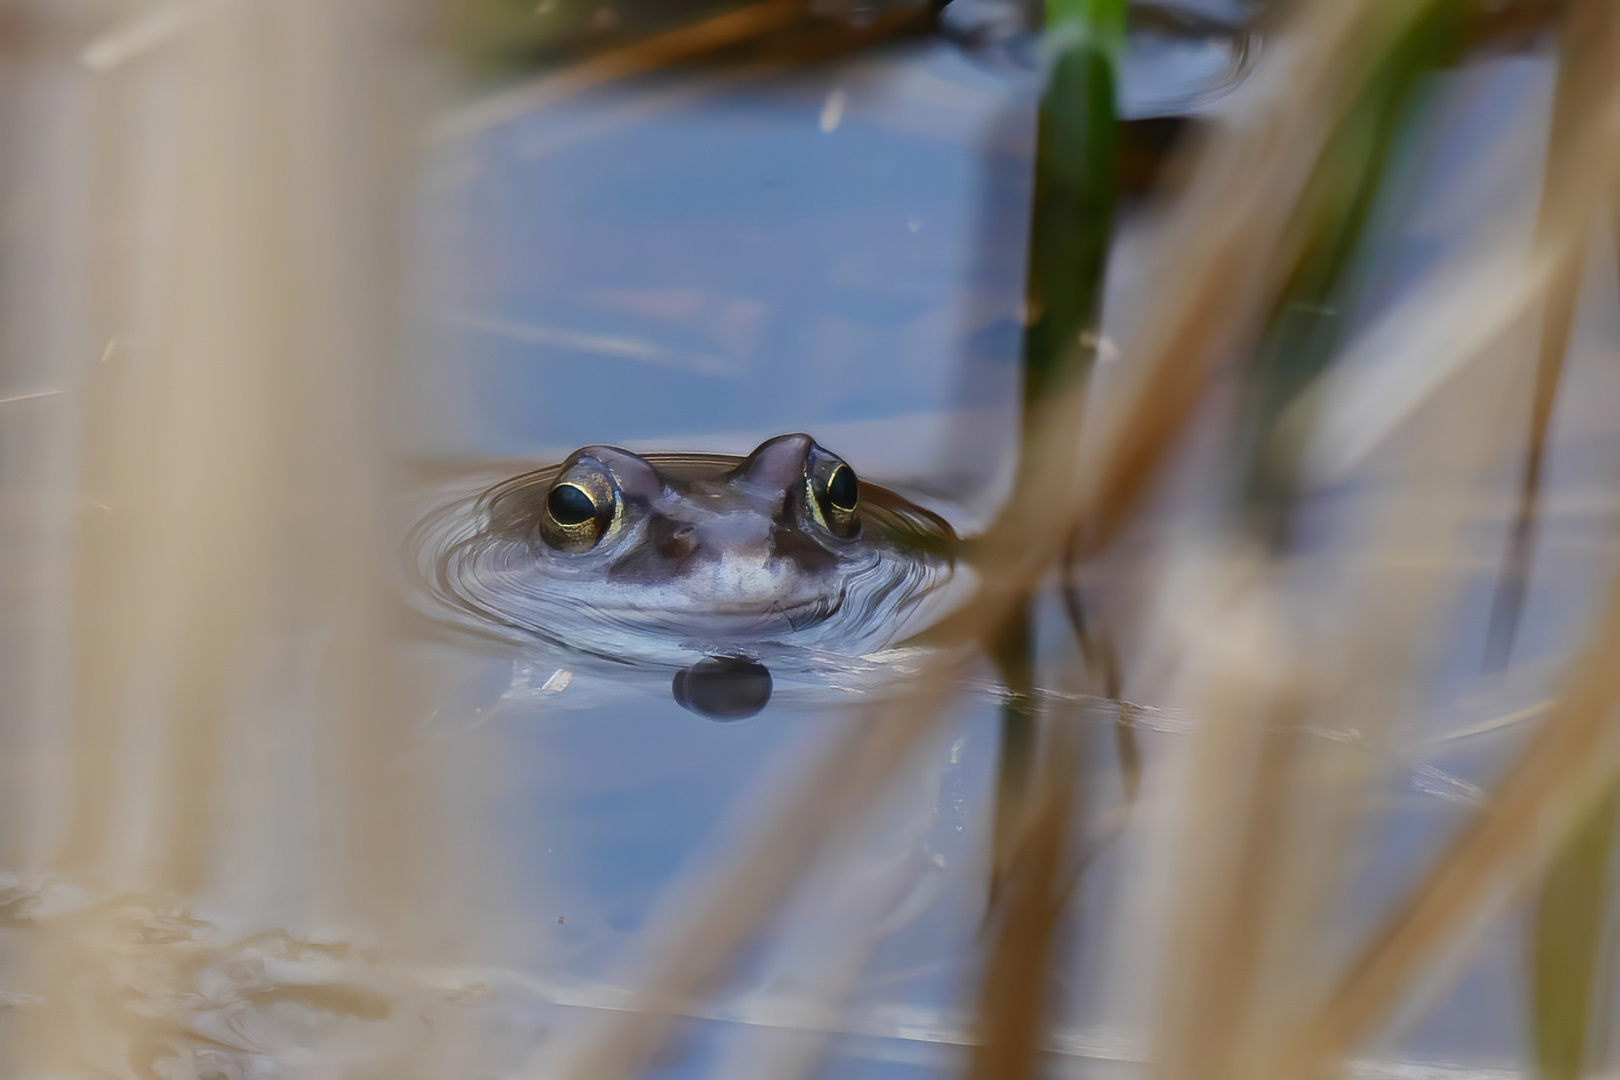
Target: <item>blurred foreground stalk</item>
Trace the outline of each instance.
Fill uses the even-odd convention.
[[[1126,0],[1055,0],[1047,5],[1042,50],[1043,85],[1039,105],[1023,343],[1024,455],[1039,447],[1033,428],[1040,408],[1082,387],[1095,359],[1118,176],[1117,82],[1127,8]],[[992,933],[980,989],[977,1042],[968,1074],[980,1080],[1020,1080],[1034,1075],[1053,1005],[1050,998],[1055,937],[1070,889],[1063,880],[1069,860],[1080,758],[1071,716],[1057,720],[1067,730],[1038,732],[1032,601],[1026,595],[996,635],[990,651],[1006,687],[996,796],[990,907],[985,923]],[[1039,474],[1021,459],[1012,501],[1040,500],[1046,494],[1030,483]],[[1077,620],[1074,629],[1087,659],[1099,652],[1088,636],[1096,631]],[[1038,793],[1034,788],[1038,747],[1043,741],[1049,751]]]
[[[1293,228],[1302,236],[1301,248],[1274,306],[1265,333],[1250,362],[1246,380],[1250,403],[1237,435],[1239,456],[1232,473],[1240,486],[1240,504],[1257,539],[1282,551],[1288,544],[1309,425],[1301,422],[1300,394],[1324,372],[1344,342],[1346,324],[1355,302],[1353,278],[1366,256],[1368,224],[1387,177],[1394,150],[1419,122],[1427,80],[1457,60],[1463,48],[1464,14],[1471,0],[1437,0],[1391,42],[1345,113],[1338,119],[1315,167]]]
[[[89,172],[94,198],[64,187],[61,219],[87,222],[85,305],[96,322],[62,348],[65,378],[84,395],[82,468],[93,513],[75,501],[73,668],[75,757],[67,822],[24,822],[14,847],[93,895],[133,894],[139,917],[89,905],[77,921],[38,920],[36,969],[47,998],[24,1048],[42,1072],[73,1074],[88,1041],[103,1073],[158,1075],[197,1038],[164,1010],[193,989],[183,962],[137,963],[128,935],[191,934],[190,915],[167,905],[188,893],[250,901],[284,887],[311,898],[306,923],[347,927],[394,956],[412,949],[419,780],[388,695],[387,621],[373,562],[386,477],[375,391],[388,350],[391,185],[389,43],[376,24],[308,3],[220,7],[164,54],[186,119],[155,151],[170,184],[135,184],[129,98],[97,83],[130,73],[104,39],[86,93],[103,125]],[[1388,501],[1324,657],[1307,650],[1276,549],[1257,545],[1221,569],[1222,605],[1191,634],[1208,666],[1171,816],[1172,910],[1147,933],[1170,941],[1155,1034],[1164,1078],[1294,1080],[1336,1068],[1397,1009],[1416,977],[1503,884],[1520,884],[1565,851],[1541,896],[1559,930],[1544,948],[1543,1069],[1568,1080],[1582,985],[1604,804],[1616,784],[1614,612],[1528,753],[1413,895],[1347,964],[1322,945],[1394,724],[1445,596],[1447,555],[1466,491],[1432,499],[1423,480],[1475,476],[1491,455],[1506,360],[1475,360],[1532,310],[1614,186],[1617,94],[1603,74],[1575,105],[1574,137],[1551,165],[1561,199],[1534,252],[1463,305],[1418,313],[1456,350],[1464,390],[1405,458],[1407,487]],[[984,588],[941,633],[951,645],[1000,639],[1012,693],[997,832],[997,887],[968,1069],[985,1080],[1034,1075],[1051,1023],[1064,907],[1078,871],[1082,723],[1053,695],[1037,710],[1026,598],[1066,558],[1077,531],[1086,554],[1101,550],[1128,526],[1208,402],[1216,365],[1248,348],[1295,298],[1337,294],[1385,155],[1422,77],[1445,51],[1438,4],[1322,1],[1302,5],[1255,109],[1205,155],[1187,203],[1164,227],[1112,380],[1077,453],[1112,203],[1113,66],[1123,4],[1054,4],[1032,236],[1026,442],[1014,498],[983,540]],[[950,708],[960,652],[925,657],[909,693],[828,720],[833,736],[699,891],[645,930],[646,965],[625,998],[546,1044],[539,1075],[611,1080],[641,1073],[833,843],[873,808]],[[316,801],[341,809],[342,830],[277,798],[288,786],[224,766],[248,730],[283,752],[305,739]],[[352,1070],[399,1077],[430,1070],[410,1035]],[[146,191],[171,191],[152,241],[131,241],[121,214]],[[258,824],[250,855],[227,865],[229,822]],[[1284,398],[1325,370],[1330,349],[1311,345]],[[237,710],[270,686],[291,701],[242,722]],[[1620,56],[1611,27],[1581,43],[1596,58]],[[1363,745],[1320,738],[1352,731]]]
[[[1620,762],[1614,726],[1618,606],[1609,608],[1531,746],[1408,897],[1363,941],[1341,948],[1337,907],[1358,864],[1356,842],[1386,790],[1396,719],[1412,699],[1455,582],[1451,559],[1477,483],[1496,453],[1519,358],[1509,346],[1610,198],[1620,169],[1620,39],[1600,25],[1577,46],[1610,61],[1574,107],[1576,134],[1550,167],[1561,197],[1531,250],[1498,238],[1470,265],[1445,269],[1387,316],[1401,334],[1372,333],[1312,357],[1306,412],[1311,451],[1298,463],[1300,488],[1364,478],[1367,459],[1419,412],[1389,491],[1380,490],[1369,534],[1320,613],[1301,603],[1276,545],[1254,544],[1213,557],[1216,600],[1185,633],[1194,647],[1196,731],[1170,766],[1151,854],[1170,869],[1143,887],[1162,891],[1109,926],[1140,946],[1126,977],[1160,959],[1149,1056],[1167,1080],[1299,1080],[1341,1069],[1407,1001],[1412,985],[1493,899],[1534,879],[1613,788]],[[1057,350],[1032,353],[1025,440],[1015,495],[976,546],[980,591],[932,635],[947,644],[1007,641],[1016,722],[1028,722],[1004,768],[997,897],[968,1067],[978,1077],[1036,1072],[1051,1008],[1050,984],[1078,801],[1076,758],[1034,752],[1061,728],[1034,725],[1026,598],[1065,558],[1078,531],[1080,554],[1101,552],[1131,524],[1211,400],[1217,370],[1259,342],[1288,295],[1335,291],[1365,223],[1380,156],[1406,120],[1417,82],[1446,56],[1442,1],[1317,0],[1297,5],[1233,121],[1200,155],[1186,197],[1153,231],[1140,288],[1117,336],[1122,360],[1086,413],[1080,364],[1062,351],[1095,316],[1094,299],[1030,309]],[[681,1015],[695,1008],[838,836],[847,832],[938,727],[957,660],[944,651],[922,661],[906,696],[854,710],[819,757],[685,906],[645,934],[650,958],[626,1006],[563,1048],[556,1074],[580,1080],[618,1080],[646,1069]],[[1324,362],[1389,342],[1394,368],[1421,371],[1426,381],[1400,401],[1369,392]],[[1090,262],[1047,263],[1032,246],[1032,294],[1046,300],[1053,280],[1085,280]],[[1359,169],[1341,191],[1326,183],[1346,161]],[[1318,402],[1342,409],[1349,423],[1313,415]],[[1042,140],[1063,126],[1043,113]]]
[[[334,929],[394,954],[412,947],[417,870],[417,796],[404,718],[395,707],[391,616],[380,562],[392,490],[384,449],[406,126],[401,71],[405,8],[387,3],[247,0],[229,4],[29,5],[9,62],[31,90],[20,132],[37,153],[9,155],[34,206],[19,251],[54,267],[37,293],[27,266],[8,266],[10,313],[41,295],[41,336],[63,395],[58,430],[77,442],[38,462],[41,497],[15,525],[65,538],[65,567],[9,565],[47,591],[39,609],[66,612],[31,626],[41,681],[64,675],[68,683],[35,698],[66,703],[33,721],[29,757],[41,763],[22,817],[6,821],[22,891],[12,898],[30,930],[23,984],[42,995],[16,1045],[21,1075],[192,1075],[230,1048],[191,1028],[204,910],[247,925]],[[5,358],[8,376],[30,361],[14,352]],[[391,1076],[413,1074],[405,1060],[386,1065]]]
[[[1612,945],[1610,919],[1616,816],[1620,811],[1620,776],[1615,776],[1608,791],[1564,841],[1543,878],[1536,903],[1531,988],[1535,1061],[1542,1080],[1576,1080],[1606,1066],[1607,1039],[1597,1040],[1593,1032],[1609,1033],[1617,959]],[[1576,313],[1587,248],[1584,238],[1573,244],[1553,272],[1542,312],[1527,445],[1516,505],[1487,630],[1486,668],[1494,671],[1506,667],[1528,592],[1551,421]],[[1561,63],[1555,93],[1538,231],[1557,230],[1572,178],[1560,173],[1575,152],[1569,141],[1582,137],[1581,120],[1593,97],[1600,97],[1620,56],[1602,47],[1620,48],[1620,19],[1612,6],[1586,1],[1572,4],[1561,33]]]
[[[1543,869],[1608,794],[1620,773],[1620,753],[1612,718],[1620,693],[1612,658],[1620,640],[1620,585],[1619,581],[1570,675],[1564,695],[1489,799],[1398,908],[1347,964],[1312,1016],[1292,1026],[1267,1075],[1290,1076],[1314,1070],[1346,1053],[1393,1013],[1428,962],[1439,956],[1475,914],[1505,888],[1521,888]],[[1493,254],[1486,266],[1499,265],[1470,283],[1459,273],[1456,289],[1473,299],[1472,310],[1455,307],[1453,341],[1459,360],[1483,366],[1508,334],[1529,324],[1540,302],[1579,253],[1609,203],[1620,168],[1620,71],[1620,10],[1602,0],[1569,5],[1570,31],[1562,37],[1568,137],[1554,140],[1545,182],[1549,191],[1530,251]],[[1543,1031],[1540,1042],[1545,1049],[1554,1033]]]
[[[1602,1005],[1612,1000],[1612,992],[1598,980],[1614,978],[1614,955],[1608,935],[1616,823],[1620,800],[1612,789],[1570,836],[1548,870],[1537,898],[1534,929],[1533,990],[1534,1035],[1538,1075],[1544,1080],[1578,1080],[1602,1067],[1607,1042],[1593,1037],[1596,1032],[1607,1033],[1612,1019]]]
[[[1487,631],[1485,667],[1492,672],[1507,666],[1522,614],[1535,553],[1535,538],[1552,419],[1577,309],[1587,247],[1584,239],[1553,274],[1541,315],[1536,375],[1530,401],[1526,447],[1509,538],[1499,574]],[[1574,138],[1580,114],[1615,57],[1592,49],[1590,41],[1604,41],[1603,13],[1590,3],[1571,2],[1560,31],[1561,58],[1552,112],[1546,169],[1537,228],[1541,231],[1556,227],[1569,180],[1558,171],[1570,155],[1569,139]]]

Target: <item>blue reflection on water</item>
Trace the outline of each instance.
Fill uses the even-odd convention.
[[[436,351],[418,364],[423,406],[415,427],[419,454],[463,458],[532,454],[596,442],[736,451],[780,430],[837,430],[849,441],[822,440],[858,465],[916,470],[964,443],[984,483],[1009,447],[1029,181],[1031,83],[1027,73],[975,64],[946,46],[924,44],[806,72],[657,78],[562,102],[444,149],[428,186],[427,240],[454,252],[458,292],[434,310]],[[661,891],[684,872],[724,856],[728,814],[820,732],[825,716],[775,705],[745,724],[714,726],[682,711],[658,688],[592,697],[583,679],[556,699],[510,702],[482,734],[502,772],[494,796],[508,887],[537,932],[516,958],[585,984],[615,979],[623,948],[652,916]],[[984,813],[994,741],[994,700],[969,699],[957,758],[941,767],[940,822],[912,833],[912,850],[944,857],[942,899],[878,945],[863,1008],[898,1002],[940,1013],[953,1005],[978,928]],[[1545,66],[1510,61],[1451,99],[1452,137],[1405,182],[1441,204],[1376,259],[1361,324],[1457,246],[1513,180],[1502,180],[1464,213],[1451,193],[1460,170],[1492,175],[1481,149],[1497,128],[1491,110],[1545,82]],[[1511,940],[1499,936],[1410,1044],[1419,1052],[1500,1063],[1516,1060],[1519,974]],[[1385,909],[1466,812],[1466,803],[1400,793],[1376,859],[1348,899],[1361,924]],[[1520,655],[1555,655],[1580,629],[1600,552],[1554,530],[1544,544]],[[1472,687],[1489,568],[1470,584],[1430,695],[1443,705]],[[932,1075],[940,1056],[863,1046],[835,1075]],[[1568,417],[1577,436],[1601,431],[1609,376],[1573,363],[1570,379],[1599,392],[1573,395]],[[1487,782],[1503,758],[1503,742],[1463,745],[1433,760],[1464,781]],[[725,1024],[705,1023],[663,1075],[705,1075]],[[1554,460],[1557,476],[1600,474],[1615,458],[1611,439]],[[741,990],[770,966],[754,954],[737,979]],[[973,410],[974,423],[913,424]]]
[[[985,71],[944,46],[933,46],[813,71],[728,82],[694,96],[689,77],[625,86],[567,101],[495,128],[454,149],[431,198],[436,241],[455,249],[466,283],[445,314],[428,378],[425,451],[473,456],[734,430],[787,430],[964,408],[1010,407],[1016,383],[1015,354],[1029,182],[1028,76]],[[463,405],[444,416],[446,398]]]

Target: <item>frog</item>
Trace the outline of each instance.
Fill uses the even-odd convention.
[[[802,432],[769,437],[747,455],[638,453],[607,444],[582,447],[557,463],[513,476],[436,508],[417,528],[413,543],[421,583],[440,619],[514,645],[558,649],[579,663],[673,671],[677,700],[717,672],[730,672],[729,685],[759,685],[759,672],[837,672],[881,653],[930,621],[944,586],[953,576],[961,541],[945,517],[890,488],[862,480],[847,461]]]

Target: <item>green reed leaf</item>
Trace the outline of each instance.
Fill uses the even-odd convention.
[[[1038,402],[1085,374],[1095,354],[1095,336],[1117,191],[1118,121],[1116,96],[1117,60],[1122,47],[1125,4],[1116,0],[1071,0],[1051,5],[1046,42],[1046,73],[1039,113],[1027,296],[1027,323],[1023,345],[1026,403]]]
[[[1532,1005],[1535,1059],[1540,1080],[1579,1080],[1588,1070],[1593,1030],[1602,1018],[1594,1006],[1599,998],[1600,961],[1604,952],[1605,925],[1611,897],[1611,862],[1620,792],[1611,792],[1572,836],[1546,873],[1537,900],[1533,930]]]
[[[1367,230],[1397,149],[1420,114],[1425,80],[1436,71],[1455,62],[1461,52],[1466,8],[1462,0],[1441,0],[1412,22],[1388,51],[1336,127],[1317,164],[1303,206],[1309,209],[1299,225],[1306,239],[1270,317],[1268,327],[1250,368],[1250,413],[1234,473],[1241,487],[1239,499],[1252,527],[1264,538],[1280,543],[1286,536],[1302,433],[1290,424],[1285,435],[1278,420],[1326,367],[1345,337],[1345,313],[1353,303],[1358,259],[1367,245]]]

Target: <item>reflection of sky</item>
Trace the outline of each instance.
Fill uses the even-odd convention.
[[[602,441],[646,441],[726,430],[770,432],[1010,402],[1029,162],[1018,150],[1027,140],[1026,80],[981,69],[942,48],[923,50],[902,66],[866,61],[816,72],[720,83],[710,95],[690,93],[685,81],[617,88],[553,106],[475,138],[447,171],[460,178],[432,197],[465,275],[464,291],[444,318],[438,387],[463,406],[459,415],[429,415],[433,450],[462,454],[506,454]]]
[[[428,185],[428,237],[457,271],[456,293],[433,311],[435,354],[420,358],[419,453],[454,458],[535,455],[595,442],[740,451],[776,431],[808,429],[853,461],[923,475],[943,460],[985,484],[1008,447],[1029,175],[1029,79],[1014,68],[979,66],[944,46],[924,45],[807,72],[667,78],[611,88],[546,108],[441,150]],[[612,980],[624,948],[653,915],[659,892],[685,868],[723,855],[732,808],[757,805],[827,718],[780,704],[742,725],[713,725],[683,712],[660,692],[594,690],[582,676],[554,700],[517,694],[473,732],[499,776],[482,779],[496,803],[505,886],[533,934],[522,958],[565,984]],[[874,948],[865,1006],[949,1007],[977,930],[984,808],[993,751],[993,708],[980,697],[951,739],[962,738],[953,760],[934,752],[932,774],[917,779],[928,820],[907,822],[856,860],[899,911],[936,888],[940,897]],[[1449,88],[1437,108],[1452,133],[1400,183],[1411,226],[1384,246],[1359,324],[1373,316],[1525,186],[1524,157],[1504,156],[1498,118],[1508,105],[1546,89],[1538,64],[1508,63]],[[1417,773],[1378,835],[1381,847],[1352,897],[1359,927],[1398,896],[1421,859],[1433,854],[1503,758],[1501,741],[1463,743],[1431,758],[1442,774]],[[1517,942],[1497,934],[1411,1044],[1417,1052],[1459,1061],[1513,1063],[1521,1050]],[[1605,503],[1548,526],[1519,653],[1523,659],[1553,657],[1580,631],[1593,577],[1608,559],[1591,534],[1613,512]],[[1606,251],[1597,264],[1609,293],[1582,321],[1553,477],[1583,483],[1615,463],[1611,445],[1596,440],[1615,397],[1613,263]],[[1452,706],[1474,682],[1497,535],[1482,536],[1480,571],[1465,591],[1431,697]],[[854,1039],[835,1076],[921,1076],[936,1057]],[[734,989],[768,990],[804,964],[787,937],[751,955]],[[699,1075],[724,1056],[732,1025],[706,1024],[668,1075]],[[1529,703],[1557,669],[1549,664],[1515,691]],[[1122,873],[1128,863],[1104,858],[1090,885],[1106,900],[1097,875]],[[1106,1000],[1082,1010],[1110,1015]]]

